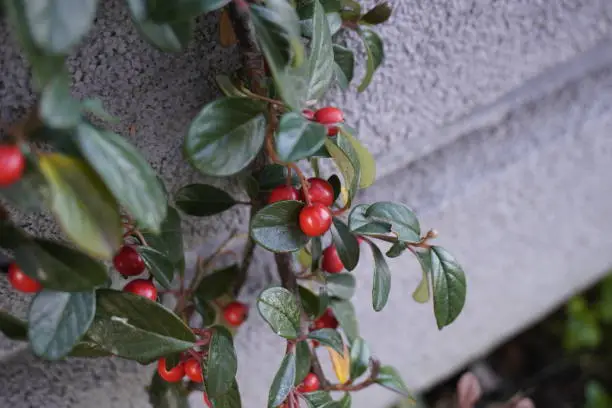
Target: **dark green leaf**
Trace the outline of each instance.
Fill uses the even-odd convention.
[[[241,408],[241,402],[239,389],[238,384],[234,381],[229,391],[221,396],[214,398],[209,399],[213,405],[211,408]]]
[[[250,227],[250,235],[258,244],[267,249],[274,252],[291,252],[299,249],[307,243],[309,238],[303,233],[299,225],[299,214],[305,204],[298,201],[279,201],[265,207],[256,214],[252,219]]]
[[[604,386],[600,383],[594,380],[590,380],[585,387],[585,404],[582,408],[607,408],[612,406],[612,397]]]
[[[338,403],[331,398],[329,392],[321,391],[314,391],[316,392],[306,393],[302,394],[306,401],[309,408],[339,408]]]
[[[310,249],[312,261],[311,269],[314,272],[319,270],[320,261],[322,256],[322,250],[323,252],[321,237],[313,237],[310,242]]]
[[[154,278],[158,282],[166,289],[170,289],[174,275],[175,267],[166,255],[150,247],[142,245],[137,247],[137,250],[144,262],[147,268]]]
[[[257,175],[260,191],[264,192],[268,192],[277,186],[285,184],[287,180],[287,169],[285,166],[277,164],[272,164],[264,167]],[[291,182],[294,186],[299,184],[299,179],[295,172],[292,172]]]
[[[70,357],[89,358],[107,357],[112,355],[111,353],[104,349],[99,345],[87,338],[77,343],[68,356]]]
[[[191,123],[185,143],[186,154],[192,165],[204,174],[216,176],[226,176],[234,174],[245,168],[257,155],[263,144],[265,136],[265,120],[264,113],[267,107],[264,102],[243,98],[220,98],[205,106]]]
[[[339,402],[339,407],[337,408],[351,408],[352,402],[350,393],[346,392],[342,399]]]
[[[362,16],[360,22],[369,24],[374,25],[382,24],[387,21],[390,17],[392,13],[392,9],[391,5],[387,2],[383,2],[378,4],[367,12],[366,14]]]
[[[355,292],[355,288],[356,284],[355,278],[352,274],[348,273],[338,273],[334,274],[326,274],[326,286],[330,296],[336,297],[342,299],[348,300],[352,298]]]
[[[345,334],[350,344],[352,344],[359,335],[359,330],[354,308],[351,302],[347,300],[334,299],[331,303],[331,308],[334,314]]]
[[[4,335],[10,339],[23,341],[27,340],[27,322],[17,318],[11,315],[7,312],[1,309],[0,310],[0,330]]]
[[[381,311],[387,303],[389,295],[391,283],[391,273],[382,252],[380,250],[375,244],[371,243],[370,245],[372,249],[374,260],[373,288],[372,289],[372,303],[375,311]]]
[[[259,196],[260,192],[259,184],[255,178],[250,174],[245,174],[242,179],[242,184],[247,194],[251,200],[257,200]]]
[[[296,10],[300,20],[312,19],[315,11],[315,4],[314,0],[299,0],[296,6]],[[321,0],[320,3],[325,13],[336,12],[340,11],[342,7],[341,0]]]
[[[45,199],[49,194],[49,190],[46,181],[40,172],[36,163],[28,159],[26,162],[26,167],[22,176],[19,180],[6,187],[0,188],[0,198],[6,199],[6,201],[23,211],[32,212],[38,212],[45,208]]]
[[[181,383],[170,383],[164,380],[156,373],[155,373],[148,389],[149,395],[149,401],[153,408],[189,408],[188,393]]]
[[[448,325],[454,321],[460,313],[465,303],[466,289],[466,281],[464,272],[453,256],[440,246],[431,246],[431,270],[434,304],[434,311],[437,323],[440,329]]]
[[[327,304],[323,304],[322,299],[310,290],[302,286],[298,286],[298,290],[303,308],[310,318],[314,319],[322,315],[326,308]]]
[[[361,6],[359,2],[355,0],[341,0],[342,6],[342,19],[346,21],[356,22],[360,19],[361,13]]]
[[[343,22],[340,13],[334,12],[326,13],[326,17],[329,31],[332,36],[338,32],[342,27]],[[300,24],[302,35],[307,38],[313,38],[314,23],[313,19],[301,20]]]
[[[295,112],[290,112],[283,115],[281,118],[278,131],[275,137],[275,146],[279,159],[284,162],[293,162],[310,157],[322,147],[327,137],[327,131],[324,126],[315,122],[306,120],[302,115]]]
[[[370,206],[366,204],[359,204],[352,209],[349,215],[349,229],[356,234],[363,235],[372,235],[385,234],[391,232],[392,226],[390,223],[377,220],[373,220],[366,216],[366,214]]]
[[[337,218],[333,218],[333,227],[331,228],[333,243],[344,266],[347,270],[351,271],[358,265],[360,249],[357,239],[350,231],[348,227],[344,222]]]
[[[334,44],[333,46],[335,66],[334,67],[335,76],[339,84],[342,89],[347,89],[354,76],[355,57],[352,51],[340,45]]]
[[[156,1],[152,3],[156,5],[148,10],[149,17],[157,22],[168,22],[185,20],[206,13],[222,8],[229,3],[229,0],[177,0],[173,1]],[[148,5],[152,4],[149,0]]]
[[[593,349],[601,345],[603,336],[602,328],[595,310],[589,307],[587,300],[582,296],[575,296],[566,304],[566,312],[567,316],[565,324],[565,330],[563,340],[563,345],[566,350],[572,351],[589,349]]]
[[[314,331],[313,331],[308,334],[308,338],[319,342],[325,346],[330,347],[341,355],[343,355],[344,351],[344,346],[341,335],[334,329],[329,328],[326,328]]]
[[[109,191],[98,176],[86,163],[74,158],[55,153],[49,153],[41,156],[39,162],[41,171],[50,186],[50,207],[61,227],[68,236],[79,248],[93,256],[110,260],[122,242],[122,229],[118,205]]]
[[[336,201],[340,195],[341,193],[341,182],[339,177],[335,174],[331,176],[330,176],[327,181],[332,186],[334,193],[334,201]]]
[[[294,385],[299,385],[310,371],[311,367],[311,360],[310,349],[307,341],[301,341],[297,342],[295,350],[296,356],[296,375]]]
[[[314,0],[314,6],[312,38],[310,44],[310,52],[308,62],[308,74],[309,80],[307,98],[309,100],[319,100],[330,87],[334,72],[334,54],[332,44],[332,40],[326,15],[322,5],[318,0]]]
[[[49,127],[64,129],[75,127],[81,121],[81,109],[78,101],[71,96],[70,89],[70,79],[67,73],[62,72],[53,78],[45,87],[41,95],[39,110],[40,117]]]
[[[217,312],[215,308],[208,302],[204,301],[197,297],[196,296],[194,300],[196,311],[201,315],[203,322],[203,326],[208,327],[216,323],[217,316]]]
[[[281,287],[273,287],[263,291],[260,295],[257,301],[257,306],[260,314],[276,334],[288,339],[294,339],[298,337],[300,333],[300,309],[293,294],[286,289]]]
[[[110,131],[99,129],[88,123],[79,124],[77,135],[80,151],[96,171],[113,194],[115,198],[136,220],[139,226],[155,232],[159,231],[160,225],[166,216],[167,203],[163,188],[160,184],[155,172],[139,151],[124,138]]]
[[[232,387],[237,370],[237,359],[234,347],[231,333],[225,328],[221,326],[217,326],[212,329],[213,333],[210,343],[209,352],[206,368],[204,375],[207,393],[210,398],[216,398],[228,392]]]
[[[406,243],[399,241],[393,244],[386,253],[386,256],[390,258],[394,258],[398,257],[403,254],[403,252],[407,249],[406,244]]]
[[[115,123],[119,123],[119,118],[116,117],[108,113],[104,108],[103,103],[100,99],[94,98],[88,98],[81,101],[81,108],[82,110],[91,114],[104,121]]]
[[[356,194],[360,183],[361,171],[358,155],[350,141],[341,133],[336,136],[335,144],[330,137],[325,140],[325,146],[341,172],[343,176],[345,185],[347,187],[349,198],[349,202],[351,202]]]
[[[413,293],[413,298],[416,302],[421,303],[425,303],[429,301],[430,295],[428,277],[432,270],[432,258],[430,250],[420,250],[415,251],[416,256],[422,269],[422,278],[419,284]]]
[[[177,210],[172,207],[168,206],[166,212],[166,217],[161,225],[159,234],[146,231],[141,231],[149,246],[165,255],[181,273],[183,272],[184,266],[184,254],[182,233],[181,226],[181,220]]]
[[[50,54],[67,54],[71,47],[75,45],[88,31],[94,19],[98,0],[43,0],[41,1],[27,1],[23,2],[28,25],[32,37],[36,44]]]
[[[375,72],[382,63],[384,58],[384,46],[380,37],[373,31],[367,29],[363,29],[359,32],[363,41],[366,50],[367,58],[366,74],[358,88],[358,92],[363,92],[370,84]]]
[[[247,95],[235,85],[231,77],[227,75],[216,75],[215,79],[219,88],[225,96],[232,97],[246,97]]]
[[[390,202],[378,202],[371,205],[366,209],[365,214],[366,219],[374,222],[385,224],[390,224],[392,230],[397,236],[400,241],[409,242],[420,242],[420,227],[418,219],[412,210],[403,204]]]
[[[366,372],[368,368],[370,362],[371,354],[369,347],[365,341],[361,337],[357,337],[353,342],[350,352],[350,376],[352,380],[355,380]]]
[[[220,213],[234,206],[237,202],[227,192],[214,186],[202,184],[191,184],[181,188],[177,193],[175,197],[175,201],[178,208],[189,215],[196,216],[207,216]]]
[[[352,146],[356,154],[359,163],[360,171],[359,188],[366,188],[370,186],[374,183],[376,176],[376,163],[372,155],[361,143],[354,135],[355,130],[345,125],[340,128],[340,132],[348,141]]]
[[[410,393],[400,376],[398,372],[393,367],[389,366],[381,366],[379,372],[379,373],[375,381],[378,384],[390,390],[402,395],[406,397],[411,397]]]
[[[28,337],[34,354],[47,359],[54,360],[66,357],[88,329],[93,320],[96,307],[96,297],[94,291],[84,292],[57,292],[45,290],[37,294],[30,306],[28,318],[29,322]]]
[[[104,289],[97,291],[97,304],[96,315],[87,335],[102,347],[115,355],[147,364],[163,356],[188,349],[194,346],[195,337],[189,328],[185,325],[181,319],[159,304],[141,296],[125,292]]]
[[[200,299],[206,301],[212,301],[229,292],[239,273],[240,269],[238,265],[234,264],[205,276],[196,290],[195,295]]]
[[[289,352],[284,357],[272,383],[269,394],[268,401],[268,408],[274,408],[280,405],[286,398],[294,385],[296,376],[296,357],[293,352]]]

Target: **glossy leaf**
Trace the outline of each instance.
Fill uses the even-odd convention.
[[[355,57],[351,50],[339,45],[335,44],[333,45],[334,57],[334,69],[335,77],[342,89],[347,89],[354,76]]]
[[[307,341],[301,341],[296,343],[295,351],[296,357],[296,375],[294,385],[299,385],[310,371],[311,369],[311,358],[310,349]]]
[[[307,404],[308,408],[339,408],[336,401],[332,400],[330,393],[325,391],[314,391],[316,392],[304,393],[303,392],[302,396],[305,400]]]
[[[225,328],[221,326],[212,327],[213,333],[210,341],[209,354],[204,375],[207,393],[210,398],[216,398],[228,392],[232,387],[237,371],[237,359],[231,333]]]
[[[466,281],[464,271],[453,256],[440,246],[431,246],[431,270],[434,305],[434,311],[438,328],[442,328],[450,324],[457,318],[464,306],[466,293]]]
[[[366,209],[365,214],[366,219],[379,223],[390,224],[393,233],[395,233],[400,241],[409,242],[420,242],[420,227],[418,219],[412,210],[404,204],[389,202],[378,202],[371,205]]]
[[[347,270],[351,271],[358,265],[360,249],[356,236],[353,235],[346,224],[338,218],[333,218],[333,225],[331,229],[333,243],[337,250],[340,259]]]
[[[323,250],[321,237],[313,237],[310,242],[310,249],[312,260],[311,268],[313,272],[318,271]]]
[[[411,397],[410,393],[400,376],[398,372],[393,367],[389,366],[381,366],[379,372],[379,373],[375,381],[378,384],[390,390],[402,395],[406,397]]]
[[[260,191],[264,192],[268,192],[277,186],[285,184],[287,180],[287,169],[285,166],[278,164],[272,164],[264,167],[257,175],[257,180],[259,184]],[[291,182],[294,186],[299,184],[299,180],[295,172],[292,172],[291,178]]]
[[[213,305],[207,301],[202,300],[198,297],[194,297],[194,302],[196,310],[202,318],[202,324],[205,328],[215,324],[217,320],[217,311]]]
[[[54,77],[45,87],[42,92],[39,107],[39,114],[44,123],[53,128],[68,129],[76,126],[81,121],[81,109],[78,101],[71,96],[70,89],[70,79],[67,73],[62,73]]]
[[[334,69],[334,54],[331,35],[326,15],[322,5],[318,0],[314,0],[313,24],[312,37],[310,44],[310,52],[308,62],[308,74],[309,80],[307,98],[309,100],[319,100],[329,88],[333,79]]]
[[[363,29],[359,32],[365,47],[367,56],[366,74],[358,88],[358,92],[363,92],[370,84],[375,72],[382,63],[384,59],[384,46],[380,37],[373,31],[367,29]]]
[[[265,207],[255,214],[251,221],[250,230],[250,235],[258,244],[267,249],[274,252],[291,252],[299,249],[307,243],[309,238],[303,233],[299,225],[299,214],[305,204],[298,201],[279,201]]]
[[[88,329],[93,320],[96,307],[96,297],[94,291],[84,292],[58,292],[45,290],[37,294],[30,306],[28,317],[29,324],[28,335],[32,350],[37,356],[52,360],[56,360],[67,356]]]
[[[416,302],[421,303],[425,303],[429,301],[430,295],[428,276],[431,273],[432,261],[430,250],[417,250],[415,254],[421,266],[422,270],[422,278],[419,284],[413,293],[412,297]]]
[[[181,220],[177,210],[172,207],[168,206],[166,212],[166,217],[161,225],[159,235],[148,231],[141,231],[148,245],[152,248],[165,255],[179,271],[181,274],[184,268],[184,256],[183,241],[181,225]]]
[[[326,14],[326,18],[329,32],[332,36],[338,32],[342,27],[343,22],[340,13],[336,12],[331,12]],[[306,20],[301,20],[300,24],[302,36],[308,38],[313,38],[314,23],[313,19],[308,19]]]
[[[301,114],[294,112],[285,113],[281,118],[277,134],[275,136],[275,146],[278,157],[281,161],[289,163],[310,157],[322,147],[327,137],[327,131],[325,126],[312,121],[306,120]]]
[[[148,12],[151,19],[157,22],[164,22],[181,21],[220,9],[229,3],[229,0],[178,0],[170,2],[164,1],[149,2],[148,4],[154,4],[154,7]]]
[[[7,311],[0,309],[0,331],[3,335],[12,340],[16,340],[23,341],[27,340],[27,333],[28,331],[27,322],[11,315]]]
[[[347,338],[351,345],[359,335],[359,330],[354,307],[350,301],[347,300],[333,299],[330,305],[334,315]]]
[[[156,373],[153,376],[150,386],[147,387],[149,395],[149,402],[153,408],[189,408],[188,393],[181,383],[170,383],[164,380]]]
[[[354,130],[346,126],[342,126],[340,131],[352,145],[359,161],[361,172],[359,183],[359,188],[363,189],[372,185],[376,178],[376,163],[372,155],[360,142],[354,135]]]
[[[210,185],[200,184],[191,184],[180,188],[175,197],[176,204],[179,209],[189,215],[196,216],[207,216],[220,213],[234,206],[236,202],[226,191]]]
[[[79,248],[93,256],[110,260],[122,242],[122,229],[118,205],[102,181],[93,170],[80,160],[70,157],[55,153],[49,153],[40,156],[39,162],[41,171],[50,187],[50,207],[60,225],[65,233]]]
[[[323,302],[321,298],[310,290],[302,286],[298,286],[298,291],[304,312],[312,319],[314,319],[322,315],[325,310],[327,306],[327,302]]]
[[[225,96],[232,97],[246,97],[246,94],[239,89],[234,83],[231,77],[227,75],[216,75],[215,79],[219,88],[224,94]]]
[[[210,400],[213,405],[211,408],[241,408],[241,401],[239,389],[237,382],[234,380],[233,384],[228,392],[222,395],[215,398],[211,398]]]
[[[360,22],[368,24],[375,25],[381,24],[387,21],[390,17],[392,13],[392,8],[389,2],[383,2],[378,4],[361,17]]]
[[[382,252],[380,250],[373,242],[371,245],[374,259],[374,272],[373,277],[372,300],[373,307],[375,311],[381,311],[387,303],[389,295],[391,283],[391,273]]]
[[[350,358],[351,362],[350,369],[350,373],[351,379],[355,380],[366,372],[368,368],[370,363],[371,353],[369,347],[365,341],[361,337],[357,337],[354,341],[351,347],[350,352]]]
[[[294,339],[298,337],[300,333],[300,309],[293,294],[286,289],[281,287],[273,287],[263,291],[258,298],[257,303],[257,307],[260,314],[276,334],[287,339]]]
[[[329,137],[325,142],[325,146],[342,174],[349,194],[349,200],[352,201],[358,189],[361,171],[359,165],[358,157],[354,149],[350,143],[341,133],[336,136],[336,144]]]
[[[336,297],[342,299],[348,300],[352,298],[355,292],[356,282],[355,278],[353,274],[347,273],[338,273],[334,274],[327,274],[326,279],[326,286],[330,296]]]
[[[352,232],[359,235],[372,235],[385,234],[391,232],[392,227],[391,223],[380,220],[374,220],[368,217],[366,214],[370,206],[366,204],[359,204],[352,209],[349,215],[349,227]]]
[[[341,0],[343,8],[342,9],[342,19],[347,21],[356,22],[358,21],[361,15],[361,6],[359,2],[355,0]]]
[[[81,108],[82,110],[91,114],[104,121],[115,123],[119,123],[119,118],[108,113],[105,109],[101,100],[96,98],[88,98],[81,101]]]
[[[45,202],[46,198],[49,194],[49,189],[45,179],[38,169],[38,165],[26,155],[26,167],[22,176],[19,180],[6,187],[0,188],[0,198],[4,199],[10,204],[18,208],[22,211],[29,212],[41,212],[45,207]]]
[[[137,246],[137,250],[144,262],[148,270],[153,276],[157,282],[167,289],[171,288],[172,281],[174,277],[175,267],[166,255],[150,247],[144,246]]]
[[[76,344],[69,354],[69,357],[89,358],[108,357],[112,355],[112,354],[106,350],[104,350],[101,346],[87,338],[84,338]]]
[[[309,19],[313,18],[315,11],[315,0],[298,0],[296,6],[296,11],[301,21],[302,20]],[[342,4],[340,0],[321,0],[319,2],[323,9],[325,13],[337,12],[341,10]]]
[[[337,352],[341,354],[344,352],[344,346],[341,335],[334,329],[326,328],[313,331],[308,334],[309,339],[318,341],[323,345],[331,348]]]
[[[386,256],[390,258],[394,258],[398,257],[403,254],[406,249],[407,249],[406,244],[405,242],[399,241],[393,244],[386,253]]]
[[[195,337],[189,328],[185,325],[181,319],[161,305],[143,297],[130,293],[104,289],[97,291],[97,305],[95,318],[87,334],[91,339],[102,347],[115,355],[147,364],[156,360],[160,357],[185,350],[194,346]]]
[[[289,352],[284,357],[272,383],[269,394],[268,401],[268,408],[274,408],[280,405],[284,401],[295,384],[296,372],[296,356],[294,352]]]
[[[343,353],[339,353],[333,349],[327,347],[328,352],[330,356],[331,361],[333,370],[340,384],[346,384],[350,379],[350,357],[348,347],[344,345]]]
[[[265,136],[265,117],[266,103],[245,98],[229,97],[215,100],[204,107],[191,123],[185,143],[185,149],[187,157],[193,166],[204,174],[216,176],[226,176],[235,174],[246,167],[257,155],[263,144]]]
[[[346,392],[343,397],[339,402],[339,404],[338,408],[351,408],[352,404],[351,394],[347,392]]]
[[[236,264],[235,264],[213,272],[205,276],[196,290],[195,295],[202,300],[214,300],[228,293],[231,289],[239,273],[240,267]]]
[[[99,129],[88,123],[79,125],[77,134],[79,149],[113,194],[115,198],[136,220],[139,226],[155,232],[159,231],[160,225],[166,216],[167,204],[164,190],[159,182],[155,172],[139,151],[124,138],[110,131]]]
[[[334,201],[336,201],[340,195],[341,193],[341,188],[342,188],[340,179],[337,175],[333,174],[333,175],[329,177],[327,181],[332,187],[334,194]]]

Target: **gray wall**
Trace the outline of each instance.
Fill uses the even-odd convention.
[[[468,273],[468,303],[458,322],[441,332],[436,330],[431,307],[405,302],[421,276],[412,258],[400,258],[392,264],[394,282],[389,305],[380,315],[373,312],[370,305],[371,261],[366,257],[356,272],[359,282],[356,304],[363,332],[378,356],[400,368],[410,386],[419,389],[431,385],[549,310],[576,290],[592,282],[612,265],[610,226],[612,222],[612,185],[608,176],[612,170],[612,43],[610,39],[612,4],[606,0],[415,0],[399,2],[394,18],[380,31],[387,40],[387,62],[364,94],[334,92],[329,98],[346,110],[349,122],[358,126],[360,136],[377,157],[381,178],[360,197],[364,200],[399,200],[414,206],[426,227],[435,227],[440,233],[439,242],[456,254]],[[213,75],[236,68],[239,59],[234,50],[216,45],[216,15],[205,16],[198,24],[197,40],[183,55],[160,54],[139,40],[120,1],[105,1],[95,28],[71,61],[75,96],[101,96],[110,112],[122,119],[115,129],[126,136],[132,123],[137,128],[133,141],[147,156],[172,190],[197,180],[230,187],[236,194],[240,191],[231,180],[205,179],[194,173],[182,160],[181,145],[186,126],[200,107],[217,96]],[[118,359],[80,360],[50,364],[33,358],[22,346],[0,337],[0,406],[33,407],[147,407],[144,386],[151,370]],[[238,333],[239,379],[247,407],[262,407],[283,346],[255,314]],[[7,122],[19,117],[33,102],[26,70],[4,25],[0,25],[0,85],[0,120]],[[232,227],[247,228],[244,210],[232,210],[213,220],[187,220],[185,226],[190,249],[206,251]],[[244,297],[248,301],[275,276],[268,255],[259,250]],[[381,407],[393,397],[384,390],[367,390],[356,396],[354,407]],[[7,289],[5,280],[0,279],[0,307],[25,314],[25,299]],[[24,225],[51,236],[57,231],[45,217],[20,217]]]

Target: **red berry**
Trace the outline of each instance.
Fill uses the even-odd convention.
[[[184,370],[187,377],[192,381],[198,383],[203,383],[203,376],[201,366],[199,362],[196,359],[192,358],[185,362],[184,366]]]
[[[303,117],[310,121],[314,120],[315,114],[316,113],[312,110],[308,109],[304,109],[302,112]]]
[[[22,177],[26,163],[25,158],[19,147],[12,145],[0,145],[0,186],[3,187],[10,185],[17,181]]]
[[[238,302],[232,302],[226,306],[223,311],[223,315],[225,319],[230,325],[234,326],[238,326],[242,324],[246,319],[248,315],[248,308],[245,304]]]
[[[335,107],[328,106],[320,109],[316,111],[314,117],[316,122],[326,125],[330,125],[339,123],[344,121],[344,117],[343,112],[339,109]]]
[[[168,382],[177,382],[181,380],[185,374],[185,369],[183,363],[180,363],[176,366],[168,370],[166,366],[166,359],[161,357],[158,361],[157,371],[161,378]]]
[[[14,289],[26,293],[34,293],[38,292],[42,289],[42,285],[36,280],[26,275],[16,263],[12,263],[9,267],[8,274],[8,282],[12,285]]]
[[[142,296],[156,302],[157,296],[157,289],[151,281],[144,279],[135,279],[128,283],[123,289],[123,291],[133,293],[137,295]]]
[[[322,258],[322,269],[329,273],[338,273],[340,272],[345,268],[338,254],[337,248],[332,244],[323,251]]]
[[[300,195],[299,191],[292,186],[286,185],[282,185],[276,187],[272,190],[268,199],[268,204],[271,204],[275,202],[289,200],[300,200]]]
[[[302,382],[298,387],[298,391],[302,393],[306,393],[313,392],[318,390],[320,386],[320,382],[318,377],[313,373],[308,373]]]
[[[336,329],[339,324],[337,320],[330,309],[327,309],[322,316],[316,319],[313,323],[313,328],[316,330],[327,328]]]
[[[299,224],[303,233],[311,237],[315,237],[323,235],[330,227],[332,223],[332,213],[328,207],[320,203],[312,203],[314,204],[304,207],[299,214]]]
[[[318,203],[322,204],[326,206],[331,206],[334,201],[334,193],[333,188],[330,183],[323,179],[319,178],[309,178],[308,181],[310,185],[308,192],[312,203]]]
[[[135,276],[141,274],[145,269],[145,263],[139,254],[133,246],[124,245],[126,246],[121,247],[117,254],[113,257],[113,263],[116,270],[124,276]]]
[[[339,132],[339,127],[335,126],[328,126],[327,129],[327,135],[331,137],[332,136],[336,136]]]

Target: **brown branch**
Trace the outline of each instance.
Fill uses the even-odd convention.
[[[371,358],[370,363],[371,368],[369,377],[361,383],[355,384],[333,384],[322,387],[324,391],[340,391],[349,392],[358,391],[366,388],[374,384],[377,377],[378,377],[380,370],[380,361]]]

